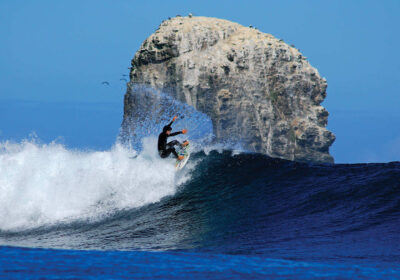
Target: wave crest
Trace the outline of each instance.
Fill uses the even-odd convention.
[[[56,143],[40,144],[33,140],[20,143],[0,142],[0,198],[0,230],[18,230],[80,219],[96,219],[113,213],[117,210],[138,207],[158,201],[165,196],[174,194],[179,184],[186,177],[182,176],[177,177],[172,160],[161,160],[155,152],[156,138],[147,138],[142,152],[133,159],[135,153],[118,144],[108,151],[88,151],[68,150],[63,145]]]

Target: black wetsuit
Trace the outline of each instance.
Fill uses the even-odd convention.
[[[158,140],[158,148],[159,154],[161,158],[165,158],[169,156],[172,153],[178,159],[178,155],[174,147],[176,145],[180,145],[180,142],[176,140],[170,141],[172,142],[167,143],[167,138],[173,136],[175,136],[180,134],[183,132],[178,132],[170,133],[168,136],[167,131],[171,129],[171,126],[173,122],[172,122],[165,126],[162,133],[160,133]]]

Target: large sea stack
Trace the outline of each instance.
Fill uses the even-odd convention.
[[[168,93],[178,100],[186,103],[206,114],[212,119],[215,135],[218,141],[230,140],[239,141],[247,150],[296,161],[333,162],[333,158],[329,153],[329,148],[335,139],[334,134],[326,129],[328,113],[321,105],[326,96],[327,82],[297,49],[274,37],[259,30],[222,19],[203,17],[183,17],[179,16],[162,22],[157,31],[145,40],[131,62],[130,82],[125,96],[123,129],[132,129],[130,122],[138,105],[132,86],[136,84],[147,85]]]

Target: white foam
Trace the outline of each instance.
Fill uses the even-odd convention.
[[[189,175],[177,177],[173,159],[165,160],[160,159],[156,151],[156,139],[144,139],[144,149],[136,158],[132,158],[132,153],[117,143],[110,151],[90,151],[68,150],[63,145],[55,143],[45,144],[39,144],[34,141],[25,141],[21,143],[0,142],[0,230],[17,230],[82,219],[98,219],[119,210],[133,208],[156,202],[164,197],[175,193],[179,184]]]

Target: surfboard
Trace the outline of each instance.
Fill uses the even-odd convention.
[[[178,155],[180,155],[184,156],[184,159],[180,160],[176,160],[176,164],[175,165],[178,170],[182,169],[186,164],[190,156],[190,144],[189,144],[179,150]]]

